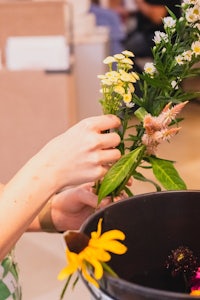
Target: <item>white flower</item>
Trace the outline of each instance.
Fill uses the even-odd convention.
[[[133,108],[135,104],[132,102],[128,102],[130,103],[126,103],[126,107],[131,108]]]
[[[155,34],[153,40],[155,43],[156,44],[162,43],[161,42],[162,40],[166,42],[168,42],[168,37],[166,33],[159,31],[155,31]]]
[[[146,64],[145,62],[144,69],[145,73],[152,75],[150,76],[154,75],[155,71],[156,73],[156,69],[153,63],[151,62],[147,62]]]
[[[175,57],[176,63],[179,65],[183,65],[184,63],[183,56],[181,55],[179,55]]]
[[[196,24],[195,22],[194,27],[198,29],[199,33],[200,31],[200,22],[197,23]]]
[[[170,28],[174,28],[176,24],[176,20],[169,16],[164,18],[163,17],[164,26]]]
[[[193,8],[190,8],[186,10],[186,20],[190,23],[194,23],[199,20],[199,9],[196,8],[196,10],[193,6]]]
[[[184,60],[190,62],[192,58],[192,54],[193,54],[191,50],[186,50],[188,51],[184,51],[182,55]]]
[[[200,41],[196,41],[192,43],[191,48],[193,52],[195,55],[196,56],[200,55]]]
[[[171,83],[172,89],[173,87],[176,91],[178,88],[178,84],[174,79]]]

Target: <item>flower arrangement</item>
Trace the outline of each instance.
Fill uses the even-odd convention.
[[[127,184],[131,178],[145,182],[151,182],[157,191],[161,191],[161,186],[167,190],[186,190],[186,185],[176,170],[172,161],[156,156],[158,147],[162,142],[168,141],[181,130],[179,123],[183,120],[177,116],[189,101],[199,96],[200,92],[187,92],[183,90],[182,81],[188,78],[199,76],[200,70],[196,63],[200,61],[200,0],[183,0],[181,7],[182,15],[179,19],[169,10],[169,16],[163,19],[164,27],[164,32],[155,32],[154,41],[155,45],[152,50],[153,62],[146,63],[142,74],[134,73],[134,54],[126,50],[119,54],[107,57],[103,62],[110,68],[104,75],[100,75],[102,97],[100,101],[104,113],[117,115],[121,120],[121,126],[117,131],[121,138],[121,142],[119,146],[122,156],[120,160],[112,165],[102,181],[96,183],[95,187],[99,204],[104,197],[109,196],[113,199],[125,191],[128,196],[134,195]],[[113,275],[117,276],[107,263],[111,258],[110,253],[121,254],[126,253],[127,247],[117,240],[124,240],[125,236],[121,231],[115,229],[101,234],[101,218],[97,226],[97,231],[92,233],[90,238],[78,232],[70,232],[64,236],[67,244],[66,255],[68,265],[59,273],[59,279],[68,279],[60,299],[63,297],[72,275],[78,271],[82,273],[86,280],[98,287],[98,280],[102,277],[105,270]],[[144,167],[152,170],[157,182],[146,178],[141,171]],[[135,126],[129,124],[134,114],[138,122]],[[199,269],[197,269],[195,278],[199,280]],[[194,288],[191,295],[200,294]],[[139,95],[135,91],[136,85],[139,86]]]
[[[98,76],[101,82],[101,87],[102,97],[100,101],[104,114],[111,113],[117,115],[121,120],[122,124],[121,128],[117,131],[121,138],[121,143],[119,147],[122,154],[122,158],[112,166],[101,183],[95,185],[100,202],[106,196],[110,195],[114,197],[120,194],[124,189],[128,195],[132,197],[132,192],[128,189],[126,185],[131,176],[137,180],[152,182],[157,191],[161,190],[161,186],[168,190],[174,190],[187,189],[185,184],[174,167],[174,162],[156,156],[158,146],[161,142],[168,141],[181,130],[179,124],[182,119],[177,116],[189,100],[199,96],[200,92],[187,92],[183,90],[182,83],[184,79],[200,75],[200,69],[196,64],[200,59],[200,4],[199,0],[184,0],[182,4],[182,15],[179,19],[169,10],[169,16],[163,19],[165,32],[156,31],[154,38],[155,45],[152,50],[153,58],[153,62],[145,63],[143,74],[137,74],[133,71],[134,63],[134,54],[129,51],[123,51],[122,53],[107,57],[103,62],[108,65],[109,70],[103,75]],[[151,168],[155,177],[159,183],[153,182],[147,178],[139,171],[143,168]],[[133,114],[137,118],[138,122],[131,131],[129,125]],[[135,84],[139,84],[140,96],[135,93]],[[127,137],[127,129],[130,132]]]

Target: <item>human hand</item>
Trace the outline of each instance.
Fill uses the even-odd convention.
[[[58,232],[62,231],[71,230],[75,230],[79,229],[83,222],[94,212],[97,207],[98,199],[97,195],[95,195],[93,188],[94,183],[88,183],[72,188],[68,188],[57,194],[52,198],[51,203],[51,215],[53,223]],[[108,197],[101,202],[100,208],[104,207],[111,203],[111,198]]]
[[[118,134],[114,132],[105,133],[105,131],[111,130],[120,126],[120,121],[115,115],[101,115],[103,116],[92,117],[82,120],[64,133],[50,141],[36,156],[36,159],[42,167],[40,170],[40,179],[42,175],[45,181],[54,179],[55,188],[55,192],[66,186],[78,185],[84,183],[98,180],[104,176],[108,169],[109,164],[118,160],[121,155],[119,150],[115,148],[120,142],[120,138]]]

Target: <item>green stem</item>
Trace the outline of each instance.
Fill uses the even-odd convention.
[[[72,274],[68,276],[70,277],[68,277],[64,287],[60,296],[60,300],[62,300],[64,296],[70,281],[72,276],[72,275]]]

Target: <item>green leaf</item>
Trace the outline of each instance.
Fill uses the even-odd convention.
[[[121,157],[121,159],[114,164],[107,173],[104,178],[99,189],[98,198],[98,203],[100,203],[103,198],[107,196],[120,186],[120,185],[125,179],[129,173],[133,171],[134,167],[136,168],[138,162],[138,158],[142,157],[141,156],[141,153],[143,153],[145,146],[141,146]]]
[[[154,181],[147,178],[142,174],[138,172],[135,171],[133,174],[133,176],[135,179],[140,181],[147,182],[151,183],[156,189],[156,191],[161,191],[161,189],[159,185],[155,182]]]
[[[153,171],[154,174],[156,178],[162,185],[166,190],[183,190],[187,189],[186,185],[182,179],[179,175],[177,171],[174,166],[172,161],[162,159],[154,157],[150,157],[149,160],[152,165]]]

